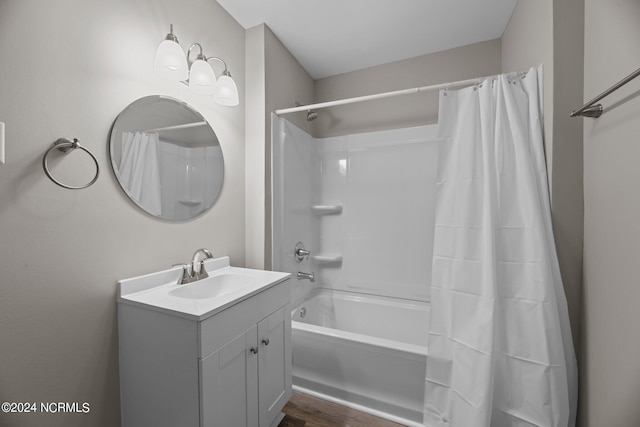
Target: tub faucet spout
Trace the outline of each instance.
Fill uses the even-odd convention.
[[[313,271],[312,273],[298,272],[297,274],[297,278],[300,279],[305,279],[310,281],[311,282],[315,282],[315,277]]]

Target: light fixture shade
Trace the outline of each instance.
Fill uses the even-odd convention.
[[[164,40],[158,47],[155,58],[154,70],[159,75],[165,78],[177,81],[183,81],[187,79],[188,75],[188,67],[185,55],[182,49],[178,43],[172,40]]]
[[[218,80],[216,87],[216,91],[214,95],[214,101],[219,104],[225,106],[236,106],[239,104],[239,100],[237,87],[234,81],[230,76],[226,75],[222,75]]]
[[[196,93],[210,95],[215,93],[216,87],[216,78],[212,68],[205,60],[199,59],[194,61],[190,68],[189,77],[189,86],[192,91]]]

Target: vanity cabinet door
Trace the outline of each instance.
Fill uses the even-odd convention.
[[[291,345],[290,341],[291,329],[291,318],[288,304],[258,323],[258,345],[259,399],[260,427],[268,427],[279,415],[281,410],[291,396]]]
[[[200,360],[201,396],[201,426],[206,427],[258,427],[258,415],[255,409],[258,405],[258,364],[257,329],[255,325],[248,330],[205,358]]]

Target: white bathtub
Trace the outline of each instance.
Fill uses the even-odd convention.
[[[422,426],[424,386],[427,350],[426,345],[429,314],[428,303],[321,289],[316,289],[306,301],[292,311],[293,384],[295,390],[359,409],[402,424],[413,426]]]

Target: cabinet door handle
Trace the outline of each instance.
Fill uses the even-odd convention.
[[[265,344],[263,345],[268,346],[270,341],[269,340],[268,338],[264,338],[263,340],[262,338],[262,344]]]
[[[258,353],[258,348],[256,347],[251,347],[250,350],[251,353],[256,354]]]

